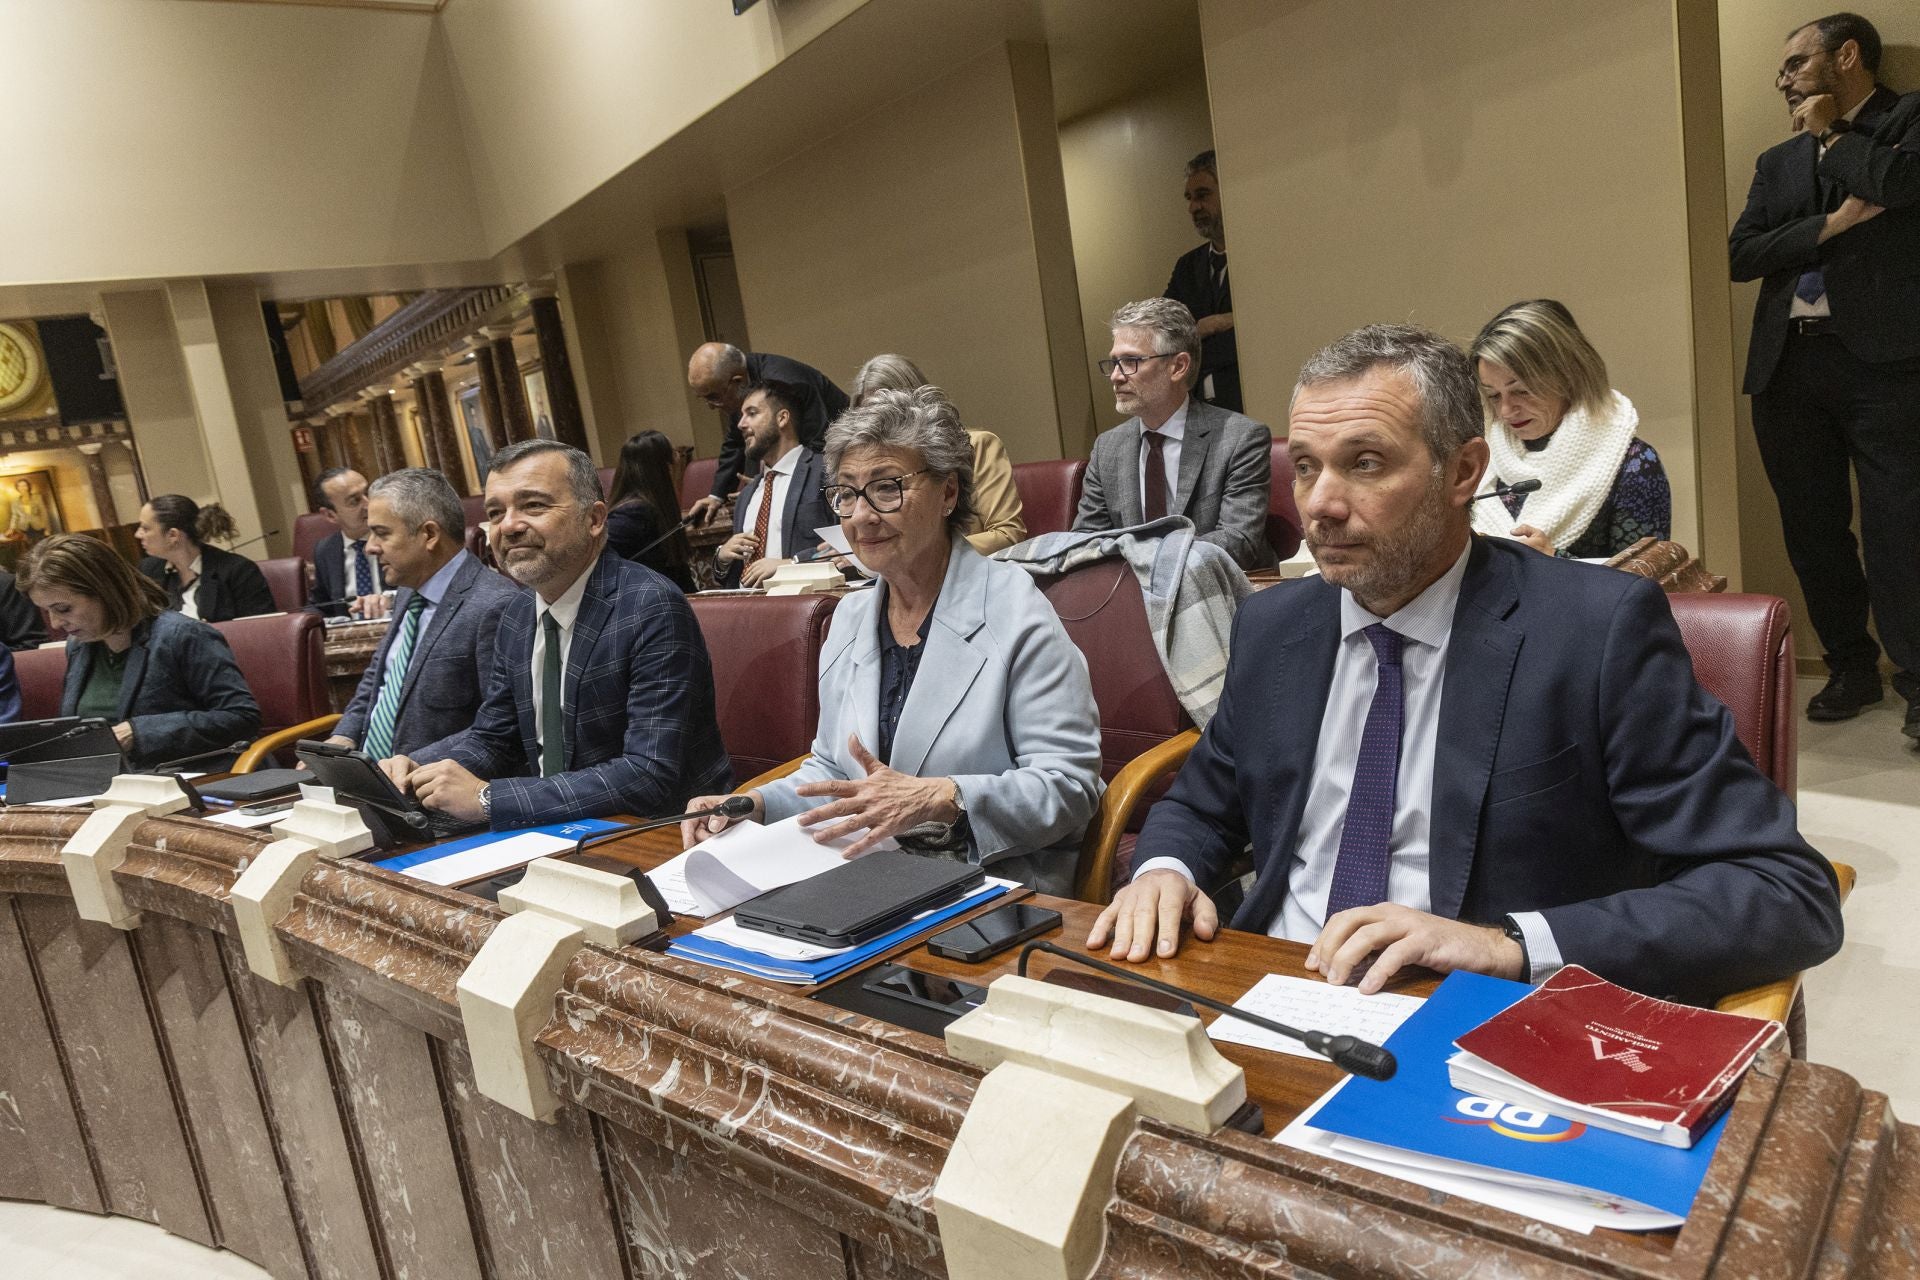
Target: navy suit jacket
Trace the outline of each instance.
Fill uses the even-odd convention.
[[[621,813],[654,816],[680,812],[691,797],[731,789],[731,766],[717,727],[711,669],[703,638],[685,594],[656,572],[604,550],[589,576],[568,652],[563,698],[566,709],[566,771],[546,779],[537,776],[539,753],[530,665],[538,625],[533,591],[518,592],[502,609],[485,697],[471,726],[412,755],[418,763],[451,757],[480,778],[491,779],[492,826],[497,829]]]
[[[150,765],[256,738],[262,721],[258,706],[223,635],[214,627],[169,609],[135,627],[121,682],[117,719],[131,724],[134,738],[126,754],[135,765]],[[74,715],[102,642],[67,642],[61,715]]]
[[[486,567],[476,558],[462,550],[464,558],[424,632],[417,639],[403,679],[392,746],[393,754],[409,755],[474,723],[493,664],[497,631],[504,608],[522,590],[510,580]],[[388,652],[397,632],[397,624],[416,594],[409,588],[399,588],[391,615],[394,619],[334,732],[361,744],[381,686]]]
[[[1761,279],[1743,391],[1752,395],[1766,390],[1785,345],[1794,290],[1801,275],[1814,266],[1822,267],[1836,332],[1849,351],[1863,362],[1880,363],[1920,357],[1920,208],[1920,92],[1901,96],[1880,85],[1863,105],[1851,133],[1836,138],[1823,157],[1815,137],[1802,133],[1771,147],[1759,157],[1746,205],[1729,236],[1733,280]],[[1884,207],[1885,212],[1821,243],[1826,211],[1849,193]]]
[[[337,530],[318,543],[314,550],[314,582],[306,608],[328,617],[342,617],[348,614],[348,603],[321,604],[330,601],[349,601],[357,596],[346,579],[344,560],[346,541],[343,531]],[[370,556],[370,565],[375,563]]]
[[[827,459],[809,446],[803,446],[780,507],[780,548],[788,560],[811,560],[820,540],[812,531],[841,521],[827,504]],[[760,516],[760,486],[767,482],[767,471],[763,466],[759,474],[749,481],[733,504],[733,532],[745,533]],[[719,586],[737,588],[750,560],[734,560],[719,577]]]
[[[1639,992],[1701,1003],[1811,967],[1835,953],[1842,938],[1839,905],[1832,869],[1797,833],[1793,805],[1757,768],[1737,740],[1730,712],[1701,689],[1664,596],[1648,578],[1544,556],[1507,540],[1475,538],[1453,623],[1436,741],[1429,877],[1432,913],[1491,926],[1512,912],[1541,911],[1564,958]],[[1240,607],[1221,706],[1165,799],[1153,808],[1139,840],[1135,863],[1166,854],[1183,860],[1207,888],[1250,840],[1258,877],[1232,927],[1265,932],[1284,902],[1339,638],[1339,589],[1315,576],[1259,593]]]

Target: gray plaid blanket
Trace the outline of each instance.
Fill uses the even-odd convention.
[[[993,558],[1017,564],[1036,577],[1054,576],[1096,561],[1120,556],[1128,562],[1140,585],[1154,643],[1178,699],[1196,725],[1204,728],[1217,707],[1225,677],[1233,613],[1252,591],[1251,585],[1229,554],[1220,547],[1196,539],[1191,522],[1180,515],[1117,530],[1047,533],[996,553]]]

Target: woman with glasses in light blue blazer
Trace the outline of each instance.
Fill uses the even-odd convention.
[[[859,856],[887,837],[916,852],[968,860],[1047,893],[1070,894],[1079,844],[1102,794],[1099,724],[1086,664],[1043,594],[1024,570],[980,556],[963,536],[971,514],[973,447],[952,406],[939,388],[878,391],[836,419],[826,437],[827,498],[856,555],[879,580],[874,589],[847,597],[836,610],[820,661],[821,717],[811,754],[795,773],[753,791],[757,820],[778,821],[794,815],[821,841],[856,835],[847,856]],[[689,845],[726,826],[719,817],[686,822],[682,836]],[[691,801],[689,809],[709,809],[725,797],[709,796]]]

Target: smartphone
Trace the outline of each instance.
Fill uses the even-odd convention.
[[[283,799],[264,801],[246,805],[239,809],[239,813],[246,816],[262,816],[291,810],[297,798],[283,798]]]
[[[928,942],[929,951],[934,955],[967,963],[978,963],[1014,946],[1048,932],[1061,925],[1060,912],[1023,903],[1004,906],[935,935]]]

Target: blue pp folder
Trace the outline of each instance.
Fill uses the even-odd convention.
[[[1338,1135],[1594,1190],[1682,1217],[1687,1216],[1729,1118],[1723,1114],[1691,1149],[1680,1149],[1550,1116],[1537,1110],[1476,1097],[1451,1087],[1446,1061],[1455,1051],[1453,1040],[1529,993],[1528,985],[1459,971],[1447,977],[1429,999],[1386,1042],[1400,1064],[1395,1078],[1382,1082],[1353,1077],[1316,1113],[1311,1126]]]
[[[479,833],[376,861],[370,863],[384,870],[398,872],[485,845],[531,833],[541,833],[576,841],[581,838],[616,829],[622,824],[606,820],[589,818],[570,822]]]

